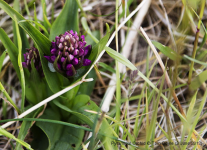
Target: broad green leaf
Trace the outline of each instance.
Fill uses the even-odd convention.
[[[31,68],[31,73],[29,73],[28,69],[24,69],[26,76],[28,76],[26,80],[26,95],[27,99],[30,103],[31,104],[35,105],[36,104],[49,96],[51,96],[46,93],[49,93],[44,91],[46,91],[48,87],[45,79],[40,76],[40,74],[39,74],[34,66],[34,63],[31,63],[32,69]]]
[[[156,48],[157,48],[166,56],[173,60],[177,60],[177,59],[182,57],[179,55],[174,51],[170,48],[166,46],[165,46],[160,43],[156,41],[152,41],[152,42]]]
[[[71,109],[74,111],[76,111],[86,116],[94,123],[96,122],[97,116],[98,115],[91,113],[85,111],[87,110],[92,110],[98,112],[100,111],[100,109],[94,102],[90,100],[90,97],[86,95],[79,95],[73,100],[73,104]],[[113,137],[113,130],[110,126],[106,120],[107,119],[103,119],[102,124],[99,131],[100,135],[98,135],[98,137],[102,142],[104,144],[104,148],[107,149],[116,149],[118,148],[112,145],[111,146],[112,139],[108,137]]]
[[[36,21],[28,20],[23,20],[18,22],[23,22],[28,21],[34,23],[36,25],[36,29],[38,27],[42,28],[46,37],[49,37],[49,34],[45,27],[41,24]]]
[[[45,122],[37,122],[37,126],[43,130],[43,131],[46,135],[49,141],[49,145],[48,149],[55,150],[58,148],[63,150],[67,150],[74,146],[77,147],[79,147],[80,146],[83,139],[84,134],[84,130],[80,130],[79,128],[69,127],[70,126],[65,126],[58,124],[49,124]],[[50,109],[46,109],[44,113],[41,117],[41,118],[48,119],[57,120],[61,120],[61,117],[59,113],[54,111]],[[77,120],[71,120],[69,117],[68,121],[71,123],[73,123]]]
[[[62,125],[56,124],[49,124],[45,122],[37,122],[36,125],[45,133],[47,137],[49,142],[49,146],[48,149],[52,149],[55,145],[56,142],[61,135],[62,127]],[[55,112],[50,109],[46,109],[44,113],[40,118],[43,119],[60,120],[61,120],[61,117],[59,113],[57,112]]]
[[[18,50],[16,46],[14,44],[10,39],[6,33],[1,27],[0,29],[0,39],[5,48],[6,48],[11,61],[17,74],[17,75],[19,78],[20,80],[20,73],[18,65],[18,59],[17,61],[18,55]]]
[[[191,90],[195,90],[199,88],[207,79],[207,70],[204,71],[194,78],[191,83],[189,87]]]
[[[28,76],[28,78],[26,78],[25,87],[26,85],[26,97],[28,102],[29,100],[29,103],[34,105],[46,98],[47,93],[45,91],[46,84],[45,79],[41,80],[40,80],[34,76],[33,71],[33,69],[31,73],[29,73],[28,69],[24,69],[25,75],[26,76]],[[37,71],[35,70],[34,70],[35,72]],[[39,74],[38,75],[39,77]]]
[[[75,0],[66,0],[65,4],[61,12],[52,25],[49,39],[52,40],[54,40],[57,35],[62,34],[68,30],[73,30],[77,32],[79,32],[79,24],[78,19],[79,21],[78,14],[78,6]]]
[[[57,142],[56,143],[55,147],[52,149],[57,150],[62,150],[75,149],[79,149],[77,148],[81,145],[84,135],[84,130],[76,129],[78,128],[68,127],[64,126],[62,132],[61,136],[59,137]],[[76,120],[73,120],[71,117],[70,119],[69,117],[68,122],[74,123],[73,122],[75,123],[77,119],[76,117]]]
[[[105,47],[105,49],[109,56],[110,56],[121,63],[125,65],[132,70],[137,70],[137,68],[127,59],[122,55],[114,50],[108,47]]]
[[[0,59],[0,73],[3,65],[3,62],[5,58],[6,55],[6,51],[5,51],[1,54]]]

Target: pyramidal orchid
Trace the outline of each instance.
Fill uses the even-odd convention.
[[[43,56],[51,63],[53,63],[53,65],[56,71],[66,76],[67,77],[71,77],[75,75],[76,74],[76,70],[82,67],[83,66],[87,66],[91,64],[91,60],[87,59],[90,54],[91,50],[91,45],[86,46],[85,47],[86,43],[84,35],[78,36],[77,32],[73,32],[73,30],[69,31],[66,31],[65,33],[55,37],[55,42],[52,42],[52,45],[50,51],[51,55],[49,56]]]
[[[23,53],[24,59],[26,61],[22,62],[22,65],[23,67],[28,69],[30,73],[32,70],[32,61],[34,64],[34,66],[39,74],[41,75],[39,76],[44,76],[44,73],[43,72],[41,63],[39,53],[37,49],[33,47],[30,48],[26,50],[28,51],[24,54]]]

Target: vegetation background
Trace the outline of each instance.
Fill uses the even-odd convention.
[[[91,31],[91,34],[98,39],[102,39],[108,33],[106,22],[111,30],[110,37],[114,32],[115,37],[107,41],[107,45],[121,54],[131,62],[138,70],[133,72],[130,67],[126,67],[126,60],[124,65],[117,61],[120,57],[116,59],[117,55],[110,53],[104,53],[94,68],[91,72],[89,77],[94,79],[94,82],[82,83],[79,97],[75,99],[77,103],[81,99],[81,94],[86,94],[90,96],[89,99],[93,101],[95,109],[84,108],[82,111],[91,114],[100,114],[93,120],[94,126],[93,130],[85,131],[90,128],[88,124],[80,123],[76,123],[78,126],[76,131],[74,127],[70,127],[69,132],[76,132],[69,136],[64,137],[73,141],[77,133],[80,138],[75,143],[70,143],[70,149],[108,149],[112,148],[119,149],[192,149],[203,149],[207,148],[207,127],[206,120],[207,114],[206,103],[207,91],[206,87],[207,75],[206,27],[207,19],[207,11],[206,7],[207,1],[203,0],[101,0],[72,0],[79,3],[78,20],[79,24],[78,28],[81,34],[89,35],[88,27]],[[22,86],[14,67],[5,51],[6,47],[0,38],[0,70],[1,90],[0,99],[0,120],[12,119],[18,116],[17,112],[8,102],[9,96],[19,108],[21,107],[22,93]],[[25,19],[34,21],[33,25],[38,27],[41,32],[53,36],[51,25],[61,13],[66,2],[63,0],[20,0],[16,10],[22,14]],[[45,142],[48,149],[56,149],[61,148],[61,143],[53,147],[51,145],[52,136],[56,136],[60,139],[61,135],[48,135],[48,141],[39,142],[41,140],[35,138],[35,125],[26,133],[24,138],[19,138],[21,133],[20,130],[22,124],[21,120],[5,129],[15,136],[5,134],[1,128],[0,145],[0,149],[15,149],[18,142],[27,148],[31,146],[35,149],[41,148]],[[18,43],[15,39],[14,21],[0,6],[0,26],[14,43]],[[112,134],[109,140],[103,140],[95,137],[103,127],[103,117],[109,123],[110,128],[103,128]],[[47,112],[56,115],[44,108],[37,116],[28,121],[32,121],[32,125]],[[22,49],[34,46],[34,40],[26,34],[25,38],[30,42],[22,44]],[[71,7],[63,17],[73,17],[74,15]],[[5,0],[10,6],[15,7],[15,1],[11,0]],[[87,35],[88,44],[94,44],[94,39]],[[30,105],[26,98],[25,107]],[[43,28],[39,25],[35,24],[35,21],[42,24]],[[51,126],[51,122],[46,125],[46,127]],[[27,142],[22,143],[18,139]],[[7,90],[8,96],[4,95]],[[107,137],[106,133],[101,136]],[[60,21],[59,25],[65,23]],[[1,125],[5,125],[2,120]],[[44,134],[39,129],[40,134]],[[48,147],[48,142],[51,147]]]

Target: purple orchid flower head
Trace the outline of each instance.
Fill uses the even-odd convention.
[[[91,45],[86,46],[86,43],[84,35],[78,36],[77,32],[75,32],[73,30],[69,31],[66,31],[65,33],[55,37],[55,42],[52,42],[52,47],[51,45],[50,51],[51,55],[49,56],[43,56],[51,63],[53,63],[53,65],[56,71],[66,76],[67,77],[71,77],[75,75],[76,74],[76,70],[82,67],[83,66],[88,66],[91,64],[91,60],[87,59],[91,52],[92,47],[91,46]]]
[[[44,75],[40,59],[39,53],[37,49],[33,47],[30,48],[25,50],[27,50],[27,51],[24,55],[23,53],[24,59],[26,61],[22,62],[22,65],[23,67],[28,69],[30,73],[32,70],[32,63],[34,63],[34,66],[40,75],[40,76],[44,76]]]

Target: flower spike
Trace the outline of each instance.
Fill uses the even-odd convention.
[[[76,74],[76,70],[82,67],[83,66],[88,66],[91,64],[91,60],[87,59],[91,52],[92,47],[91,46],[91,45],[86,46],[86,43],[84,35],[78,36],[77,32],[75,32],[73,30],[69,31],[66,31],[65,33],[55,37],[55,42],[52,42],[52,47],[51,45],[50,51],[51,55],[49,56],[44,56],[47,60],[55,66],[56,71],[66,76],[67,77],[71,77],[75,75]],[[57,58],[57,62],[56,60]]]

